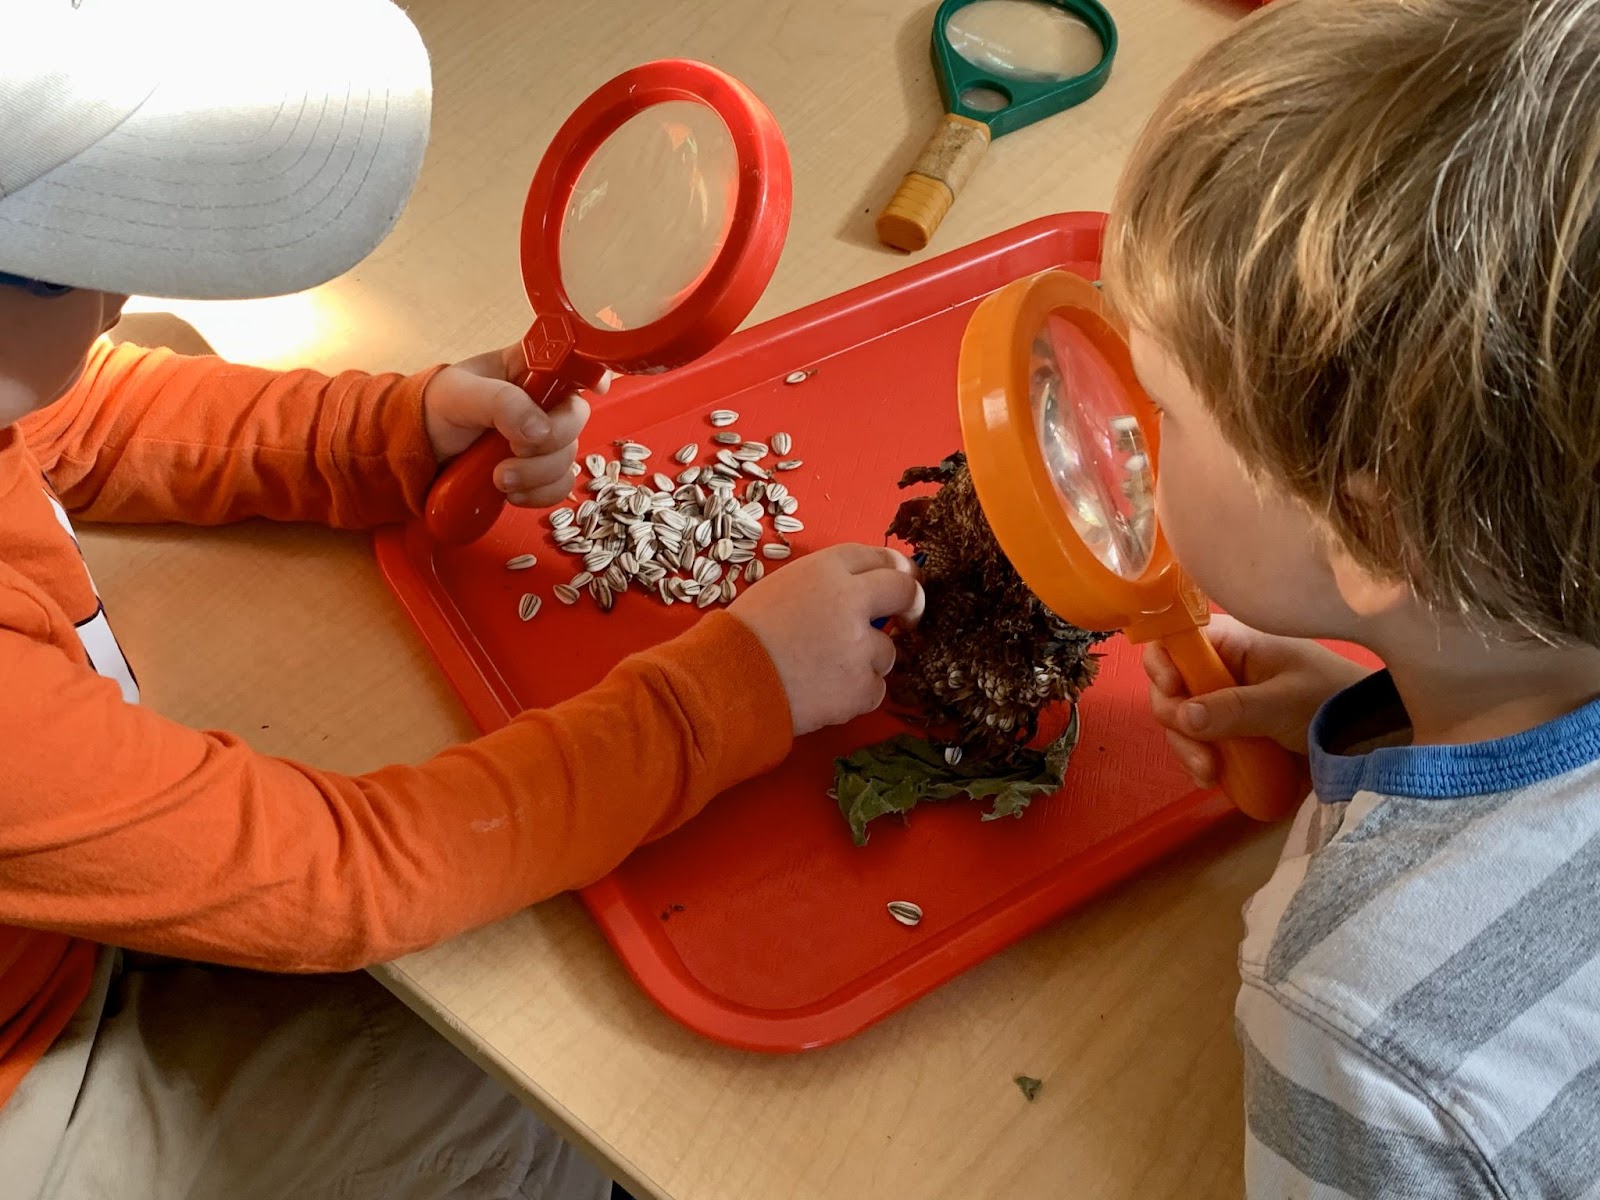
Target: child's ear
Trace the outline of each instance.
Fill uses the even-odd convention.
[[[1352,555],[1341,538],[1328,529],[1325,533],[1326,558],[1337,590],[1352,614],[1366,618],[1376,617],[1397,610],[1412,599],[1411,589],[1402,577],[1375,574]],[[1363,525],[1385,522],[1382,489],[1370,476],[1360,475],[1345,483],[1345,491],[1364,515]]]

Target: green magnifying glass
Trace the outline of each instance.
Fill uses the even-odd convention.
[[[884,245],[911,252],[924,248],[982,158],[991,140],[1086,101],[1100,90],[1110,73],[1117,46],[1116,24],[1098,0],[943,0],[934,18],[932,48],[946,114],[875,224],[879,238]]]

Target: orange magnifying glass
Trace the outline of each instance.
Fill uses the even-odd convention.
[[[1120,630],[1133,642],[1159,641],[1170,654],[1192,695],[1232,686],[1236,682],[1203,633],[1210,605],[1177,564],[1157,523],[1154,502],[1160,431],[1155,412],[1134,374],[1122,326],[1092,283],[1066,271],[1051,271],[1014,283],[987,297],[971,316],[961,347],[959,371],[960,420],[968,462],[983,511],[1008,558],[1035,594],[1062,618],[1087,630]],[[1221,788],[1240,810],[1257,819],[1274,820],[1288,813],[1303,798],[1297,765],[1289,753],[1267,738],[1220,742]]]

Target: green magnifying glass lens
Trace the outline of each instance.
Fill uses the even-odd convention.
[[[953,50],[968,63],[1006,79],[1039,82],[1059,81],[1090,72],[1100,61],[1105,52],[1099,35],[1079,18],[1065,9],[1037,0],[976,0],[952,12],[945,24],[945,35]]]

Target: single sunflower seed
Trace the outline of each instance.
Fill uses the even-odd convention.
[[[805,527],[803,522],[798,518],[781,512],[773,521],[773,526],[779,533],[790,534],[802,531]]]
[[[549,523],[553,529],[560,530],[572,525],[575,519],[575,512],[571,509],[563,507],[552,510],[548,516]]]
[[[783,543],[767,543],[761,547],[762,556],[770,560],[781,560],[790,558],[792,553],[791,547]]]
[[[539,611],[542,605],[541,597],[533,593],[525,593],[520,597],[518,612],[521,621],[531,620]]]
[[[809,370],[797,370],[786,376],[784,380],[785,384],[793,385],[805,382],[813,372]]]
[[[673,457],[675,462],[680,465],[687,465],[695,458],[699,451],[699,445],[692,442],[684,445],[676,451]]]
[[[721,409],[710,412],[708,420],[713,427],[721,428],[730,426],[738,420],[739,414],[732,410]]]
[[[538,560],[534,554],[520,554],[508,560],[506,564],[506,569],[514,571],[525,570],[534,567]]]
[[[803,466],[803,460],[790,458],[792,459],[782,459],[775,463],[776,469],[784,472],[796,470]]]
[[[922,920],[923,912],[920,906],[912,902],[895,900],[887,903],[886,907],[888,912],[897,922],[909,927],[916,926]]]
[[[961,762],[963,755],[963,751],[961,747],[957,745],[946,746],[943,752],[943,757],[948,766],[956,766]]]
[[[770,438],[772,451],[781,456],[788,455],[792,447],[792,439],[790,434],[786,432],[776,432]]]
[[[552,589],[555,597],[564,605],[573,605],[578,601],[580,594],[576,588],[568,584],[558,584]]]
[[[734,452],[735,456],[743,461],[757,461],[769,454],[769,448],[766,444],[755,441],[743,441]]]
[[[591,453],[584,459],[584,464],[591,476],[600,477],[605,474],[607,467],[606,459],[598,453]]]
[[[740,445],[743,439],[738,433],[730,430],[719,430],[711,435],[711,440],[714,444],[731,447]]]

